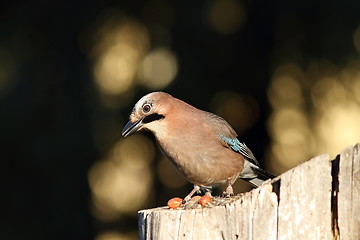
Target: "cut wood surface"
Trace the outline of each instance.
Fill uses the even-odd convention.
[[[360,239],[360,150],[359,144],[352,148],[348,148],[343,151],[340,156],[338,184],[337,206],[338,212],[337,218],[337,222],[340,239]]]
[[[331,161],[327,154],[318,156],[290,170],[271,181],[266,182],[262,186],[240,196],[235,197],[234,201],[223,205],[193,209],[170,209],[166,207],[144,210],[139,211],[139,239],[163,239],[167,240],[190,239],[248,239],[265,240],[278,239],[282,240],[289,239],[327,239],[360,240],[360,145],[358,144],[354,147],[348,147],[335,159]]]

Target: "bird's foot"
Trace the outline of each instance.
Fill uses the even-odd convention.
[[[200,187],[196,185],[194,185],[194,187],[192,191],[184,198],[183,203],[185,203],[189,201],[195,193],[196,192],[200,189]]]
[[[201,186],[199,190],[198,189],[197,193],[202,194],[207,194],[205,193],[210,192],[211,194],[212,190],[212,186]]]

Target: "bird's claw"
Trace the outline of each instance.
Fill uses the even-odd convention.
[[[194,185],[194,187],[192,191],[184,198],[183,203],[185,203],[189,201],[195,193],[196,192],[200,189],[200,187],[196,185]]]
[[[184,204],[190,201],[191,197],[192,196],[187,195],[182,202]]]

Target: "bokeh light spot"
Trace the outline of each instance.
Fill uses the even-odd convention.
[[[303,107],[304,105],[302,85],[300,82],[303,77],[303,72],[296,64],[285,64],[279,66],[275,71],[270,85],[268,91],[268,98],[274,110],[269,119],[268,123],[268,127],[270,135],[273,140],[270,151],[271,161],[270,165],[274,172],[283,172],[293,167],[302,161],[306,160],[309,146],[306,145],[311,141],[310,136],[310,131],[308,121]]]
[[[302,96],[300,84],[292,77],[288,75],[281,75],[283,76],[274,77],[271,83],[271,86],[269,90],[269,99],[272,105],[272,106],[277,107],[285,105],[298,105],[302,103]]]
[[[149,35],[147,29],[141,24],[135,21],[131,21],[120,15],[111,15],[106,18],[97,31],[95,35],[96,41],[90,54],[94,61],[94,66],[93,71],[96,85],[100,93],[106,95],[119,95],[129,90],[134,84],[135,77],[139,64],[147,51],[149,43]]]
[[[360,26],[358,26],[354,32],[353,39],[354,45],[356,50],[360,53]]]
[[[360,105],[352,102],[342,101],[334,104],[331,108],[329,108],[320,115],[317,119],[315,128],[320,142],[319,148],[323,151],[325,151],[334,156],[342,150],[340,149],[348,145],[352,145],[360,141]]]
[[[130,137],[125,141],[121,141],[118,146],[114,147],[114,157],[119,156],[123,165],[127,168],[136,170],[141,169],[145,166],[148,166],[153,159],[154,155],[154,147],[151,141],[147,138],[143,136],[139,135],[135,135]]]
[[[352,86],[351,89],[353,92],[354,97],[355,97],[359,104],[360,104],[360,70],[357,75],[357,77],[355,81],[354,81]]]
[[[211,106],[212,110],[217,114],[221,116],[228,121],[231,126],[234,127],[239,134],[249,128],[255,123],[259,116],[259,108],[257,103],[255,99],[250,96],[246,95],[239,95],[231,91],[223,91],[216,94],[216,95],[212,101]]]
[[[346,95],[347,97],[351,96],[351,98],[353,97],[360,105],[360,59],[353,59],[350,64],[343,69],[341,71],[339,75],[339,81],[343,84],[345,92],[347,93]]]
[[[325,78],[318,79],[314,84],[311,90],[311,95],[314,106],[318,107],[321,110],[326,111],[333,106],[333,103],[337,101],[343,101],[346,97],[347,94],[341,82],[338,81],[338,79],[329,77],[325,77]]]
[[[169,160],[163,157],[159,162],[157,168],[158,175],[160,179],[161,182],[166,186],[170,188],[177,188],[185,186],[187,182],[177,171],[173,165],[172,167],[169,161]]]
[[[294,166],[300,162],[305,160],[306,153],[309,146],[308,147],[310,133],[309,132],[307,120],[304,114],[296,108],[283,108],[283,109],[275,111],[269,121],[269,130],[274,141],[273,152],[278,160],[278,165],[277,170],[286,170]]]
[[[12,88],[17,84],[17,80],[15,76],[16,70],[16,64],[13,58],[10,53],[6,50],[2,48],[0,48],[0,96],[4,96],[11,92]]]
[[[140,67],[139,74],[139,78],[141,83],[149,89],[160,89],[165,87],[172,82],[175,77],[177,73],[178,68],[177,64],[177,60],[173,53],[169,50],[165,48],[160,48],[150,52],[144,59]]]
[[[268,122],[268,128],[272,141],[269,152],[271,168],[276,172],[283,172],[301,162],[323,153],[329,153],[332,158],[345,147],[360,142],[360,103],[358,95],[360,94],[360,58],[349,60],[341,69],[327,60],[315,61],[311,62],[304,71],[298,66],[294,64],[284,64],[275,69],[272,81],[268,90],[268,95],[273,111]]]
[[[89,173],[89,182],[93,195],[94,214],[98,218],[105,221],[112,220],[118,217],[123,213],[131,213],[135,212],[149,199],[152,182],[152,174],[149,165],[154,156],[153,144],[143,136],[137,135],[125,139],[119,140],[109,152],[104,159],[94,164]]]
[[[96,65],[94,70],[97,84],[100,91],[107,94],[114,95],[121,93],[127,90],[133,83],[135,73],[136,61],[135,57],[136,53],[132,51],[132,49],[125,45],[121,45],[110,48],[99,60]]]
[[[306,132],[307,121],[304,115],[299,111],[295,108],[285,108],[278,111],[274,114],[272,119],[271,124],[272,133],[277,141],[284,144],[291,142],[303,143],[305,140],[303,136]]]
[[[126,234],[115,231],[106,231],[104,232],[103,232],[96,237],[95,240],[133,240],[138,239],[135,233]]]
[[[246,18],[246,13],[244,8],[239,1],[233,0],[213,0],[206,12],[206,20],[210,25],[217,33],[224,34],[230,34],[234,33],[240,29],[244,23]]]

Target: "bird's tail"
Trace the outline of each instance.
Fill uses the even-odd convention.
[[[256,178],[248,179],[248,182],[256,187],[257,187],[263,184],[263,182],[269,179],[271,179],[275,178],[275,176],[269,173],[263,169],[259,168],[254,168],[254,172],[258,173],[257,174]]]
[[[276,177],[276,176],[273,175],[269,173],[263,169],[259,167],[260,168],[255,168],[254,171],[257,172],[259,177],[265,180],[270,179],[272,179]]]
[[[246,177],[242,177],[240,178],[248,182],[252,185],[256,187],[257,187],[262,185],[264,181],[275,178],[275,176],[269,173],[263,169],[257,166],[253,166],[255,165],[251,166],[252,172],[255,174],[252,176]]]

